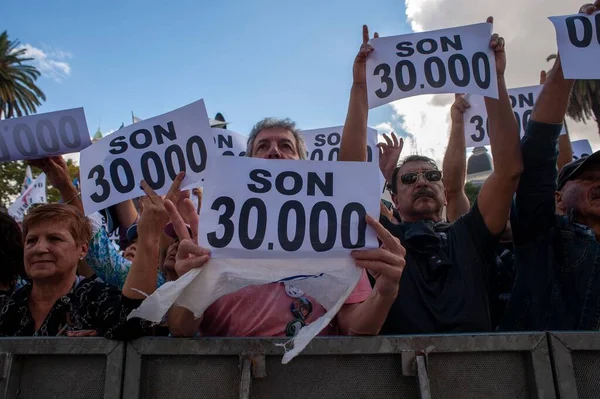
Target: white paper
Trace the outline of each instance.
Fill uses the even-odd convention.
[[[302,257],[311,258],[340,257],[351,250],[344,247],[342,237],[351,238],[344,241],[347,247],[361,241],[363,246],[371,247],[376,246],[376,237],[370,229],[366,229],[362,218],[359,224],[358,212],[367,213],[376,218],[379,208],[379,172],[377,164],[357,162],[334,162],[271,160],[252,158],[212,158],[208,177],[204,188],[203,204],[200,217],[199,244],[210,249],[214,258],[247,258],[261,259]],[[360,225],[364,233],[358,241],[358,229]],[[295,210],[281,212],[282,207]],[[286,230],[286,234],[279,234],[282,228]],[[301,216],[296,218],[296,208]],[[356,182],[360,182],[359,190]]]
[[[71,109],[47,113],[0,120],[0,162],[15,160],[35,159],[77,152],[91,145],[90,138],[83,108]]]
[[[591,155],[593,152],[590,142],[586,139],[581,140],[572,141],[573,158],[574,160]]]
[[[425,94],[458,93],[478,94],[498,99],[498,93],[494,53],[489,44],[492,33],[492,25],[487,22],[468,26],[389,37],[376,38],[371,40],[374,51],[367,60],[367,80],[369,109],[403,98]]]
[[[208,154],[215,154],[213,137],[203,99],[170,112],[123,128],[95,143],[81,153],[80,177],[82,198],[86,215],[123,201],[145,195],[140,186],[141,180],[145,180],[157,194],[162,195],[166,193],[177,174],[182,170],[187,173],[182,183],[182,188],[201,186],[204,178]]]
[[[307,149],[307,159],[321,161],[337,161],[339,157],[343,126],[336,126],[334,127],[306,130],[302,131]],[[368,162],[374,161],[378,164],[379,154],[377,144],[378,143],[377,130],[372,128],[368,128],[367,133],[367,157]]]
[[[245,156],[247,147],[247,137],[235,132],[226,129],[216,128],[211,128],[212,131],[217,152],[221,155],[230,156],[234,155],[237,156]]]
[[[564,77],[568,79],[600,79],[600,68],[597,67],[600,63],[600,11],[590,15],[578,14],[563,16],[548,17],[555,27],[557,41],[558,51],[560,55]]]
[[[46,176],[44,172],[35,179],[29,185],[8,209],[8,213],[16,220],[20,222],[28,212],[30,208],[33,204],[42,204],[47,203],[46,188]]]
[[[478,147],[490,145],[488,119],[487,111],[485,107],[484,97],[472,95],[467,97],[466,99],[470,106],[463,115],[465,128],[466,147]],[[508,90],[516,120],[519,127],[519,131],[520,137],[523,137],[528,122],[531,116],[533,109],[535,103],[543,86],[542,85],[531,86],[515,88]],[[564,125],[560,135],[567,133],[564,127]]]

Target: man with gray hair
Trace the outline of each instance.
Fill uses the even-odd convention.
[[[306,159],[307,151],[304,139],[301,133],[297,128],[295,122],[288,118],[283,119],[267,117],[254,125],[248,139],[247,144],[246,156],[250,157],[270,159]]]

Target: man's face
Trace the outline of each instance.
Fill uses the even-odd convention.
[[[177,252],[179,244],[179,240],[177,240],[168,246],[166,253],[164,261],[162,263],[161,271],[168,281],[176,279],[175,267],[176,257]]]
[[[300,159],[295,139],[293,133],[288,130],[280,128],[263,129],[256,137],[253,144],[252,157],[267,159],[291,159],[296,160]]]
[[[430,181],[426,177],[434,178],[436,173],[423,174],[429,171],[438,171],[435,167],[429,163],[424,161],[413,161],[404,164],[399,170],[396,183],[397,191],[393,198],[394,202],[403,221],[410,222],[426,219],[437,221],[441,220],[443,208],[446,204],[444,185],[442,181]],[[418,176],[414,182],[414,176],[415,172]],[[414,183],[409,184],[412,176]]]
[[[75,272],[80,257],[84,256],[87,250],[87,244],[83,245],[78,245],[70,233],[68,224],[66,222],[60,223],[53,221],[47,221],[30,227],[25,238],[24,253],[24,261],[26,272],[34,281],[37,279],[61,279]]]
[[[133,242],[125,249],[124,254],[124,258],[132,262],[134,260],[137,248],[137,240]]]
[[[600,164],[590,165],[590,167],[584,171],[575,179],[568,181],[557,195],[557,204],[560,211],[567,215],[573,212],[579,222],[585,223],[593,220],[597,222],[600,218]]]

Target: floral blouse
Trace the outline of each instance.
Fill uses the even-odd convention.
[[[39,329],[35,331],[35,323],[29,309],[28,303],[32,288],[31,284],[26,285],[12,293],[5,301],[0,312],[0,336],[53,336],[62,335],[69,331],[88,330],[98,330],[99,334],[109,339],[127,340],[150,334],[150,322],[135,318],[127,320],[127,315],[141,304],[142,300],[132,299],[122,295],[121,291],[92,277],[76,281],[71,291],[66,295],[57,300]]]

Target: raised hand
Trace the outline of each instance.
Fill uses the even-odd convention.
[[[210,257],[210,250],[197,246],[198,226],[199,218],[192,201],[188,197],[185,201],[185,210],[190,220],[190,226],[192,233],[190,234],[183,217],[175,206],[171,201],[165,201],[166,208],[176,233],[180,240],[180,242],[176,256],[175,271],[178,277],[180,277],[192,269],[203,267],[208,261]]]
[[[354,84],[359,84],[361,85],[366,84],[366,61],[368,57],[374,50],[372,46],[368,44],[369,38],[369,31],[367,25],[363,25],[363,30],[362,34],[363,38],[361,47],[355,59],[353,69],[353,78]],[[379,36],[377,32],[374,33],[374,38],[378,38]]]
[[[502,36],[501,38],[498,34],[493,34],[490,43],[490,47],[494,50],[496,63],[496,73],[499,75],[503,75],[505,71],[506,67],[505,41]],[[493,24],[493,17],[487,17],[487,22]]]
[[[460,94],[455,94],[455,100],[451,108],[451,119],[453,123],[463,123],[463,115],[470,106],[470,105],[466,100],[464,96]]]
[[[31,160],[27,161],[27,164],[40,169],[45,173],[50,184],[60,190],[72,184],[71,178],[69,174],[67,164],[61,155],[56,156]]]
[[[406,263],[405,260],[406,250],[401,244],[399,240],[395,237],[377,221],[367,215],[366,220],[367,224],[372,227],[383,244],[380,248],[368,250],[352,251],[351,255],[354,257],[357,266],[366,269],[376,280],[374,288],[382,297],[394,298],[398,295],[399,283]]]
[[[378,143],[377,146],[379,150],[379,166],[382,173],[386,180],[390,182],[392,178],[393,172],[397,165],[403,148],[404,143],[403,138],[398,138],[392,131],[391,136],[391,140],[385,133],[383,136],[385,143]]]

